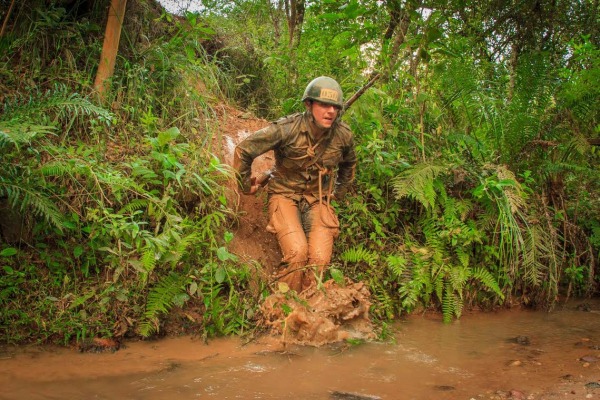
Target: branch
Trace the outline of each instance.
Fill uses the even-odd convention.
[[[2,27],[0,30],[0,38],[3,37],[10,17],[15,3],[15,0],[12,0],[12,1],[5,17],[4,20]]]
[[[587,140],[590,145],[595,146],[600,146],[600,138],[588,138]]]

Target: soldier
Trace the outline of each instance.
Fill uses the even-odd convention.
[[[333,78],[321,76],[308,83],[302,99],[306,112],[285,117],[252,134],[237,146],[234,155],[234,167],[239,175],[239,187],[244,194],[250,195],[256,193],[262,181],[251,176],[251,166],[254,159],[269,150],[275,150],[275,169],[271,171],[268,189],[268,210],[270,219],[266,229],[275,234],[282,252],[282,268],[276,274],[277,279],[299,293],[315,284],[317,276],[321,277],[331,260],[334,239],[339,235],[339,221],[330,203],[333,198],[342,199],[354,177],[356,161],[352,132],[347,125],[340,120],[340,112],[344,106],[342,88]]]

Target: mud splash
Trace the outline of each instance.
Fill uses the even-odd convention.
[[[377,338],[369,317],[370,293],[365,284],[361,282],[355,283],[346,278],[345,284],[340,286],[333,280],[326,281],[322,286],[316,286],[297,295],[291,291],[275,293],[267,298],[261,306],[261,325],[266,326],[272,335],[280,336],[283,344],[296,344],[318,346],[348,340],[371,340]]]

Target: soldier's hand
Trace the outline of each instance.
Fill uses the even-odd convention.
[[[246,194],[251,195],[253,195],[257,193],[261,186],[259,185],[252,185],[249,192]]]
[[[252,177],[250,183],[250,190],[244,193],[244,194],[248,195],[252,195],[256,194],[256,193],[261,186],[260,184],[257,184],[257,180],[256,177]]]

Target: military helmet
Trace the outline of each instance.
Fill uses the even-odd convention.
[[[313,80],[307,85],[302,98],[302,103],[306,100],[313,100],[343,108],[343,93],[341,88],[337,81],[329,77],[321,76]]]

